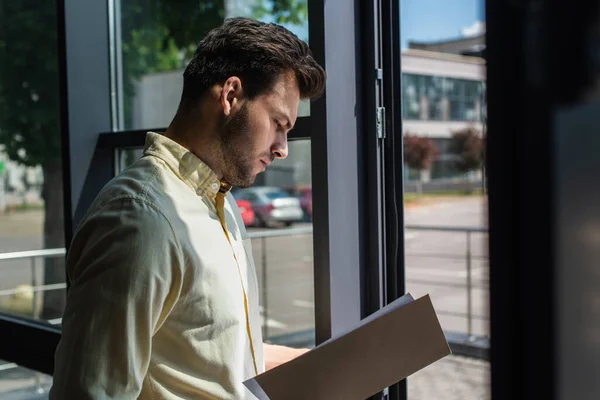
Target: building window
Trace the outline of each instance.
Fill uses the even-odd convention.
[[[423,95],[426,96],[428,105],[428,120],[438,121],[443,120],[443,113],[442,104],[444,96],[443,85],[444,78],[432,76],[423,76],[424,87]]]
[[[450,119],[454,121],[481,121],[481,107],[482,83],[478,81],[460,79],[446,78],[447,86],[447,94],[449,99],[450,109]]]
[[[404,73],[402,77],[403,109],[403,118],[408,120],[455,121],[469,121],[476,122],[481,121],[482,109],[483,82],[479,81]]]
[[[403,111],[403,118],[408,119],[419,119],[420,112],[419,91],[419,80],[421,77],[417,75],[405,74],[402,75]]]

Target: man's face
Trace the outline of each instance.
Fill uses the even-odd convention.
[[[230,184],[237,187],[248,187],[255,183],[257,174],[264,171],[275,158],[286,158],[288,153],[287,140],[287,135],[295,123],[297,116],[297,111],[300,94],[293,74],[281,74],[270,91],[255,97],[252,101],[246,101],[224,121],[221,144],[224,160],[223,179]]]

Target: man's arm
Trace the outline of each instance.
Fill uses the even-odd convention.
[[[264,343],[264,347],[265,369],[268,370],[290,361],[309,351],[309,349],[300,349]]]
[[[153,335],[163,322],[178,298],[181,285],[183,263],[181,253],[173,231],[165,217],[152,206],[140,201],[125,199],[114,200],[99,213],[86,221],[79,230],[69,251],[68,270],[72,280],[62,325],[62,337],[55,356],[54,382],[50,395],[50,399],[134,399],[140,394],[151,356]]]

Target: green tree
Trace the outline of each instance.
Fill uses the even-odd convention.
[[[260,0],[254,7],[252,17],[256,19],[262,20],[266,18],[272,18],[274,22],[284,25],[293,25],[301,27],[306,25],[308,18],[308,8],[306,0]]]
[[[124,116],[126,128],[132,128],[133,106],[136,82],[146,74],[182,69],[192,56],[200,40],[212,29],[221,24],[228,13],[241,14],[246,13],[253,18],[261,20],[271,20],[287,26],[306,26],[308,17],[307,0],[253,0],[242,2],[245,6],[242,11],[235,0],[200,1],[196,0],[122,0],[122,37],[124,88]]]
[[[132,128],[133,102],[135,95],[135,86],[139,79],[147,74],[173,70],[183,68],[187,60],[191,58],[200,39],[205,36],[208,31],[223,22],[224,16],[224,0],[210,1],[186,0],[126,0],[121,2],[121,19],[123,70],[124,119],[126,128]]]
[[[17,1],[0,0],[0,143],[9,158],[25,166],[32,167],[40,165],[43,171],[44,181],[41,194],[45,204],[43,239],[43,245],[47,248],[64,247],[64,225],[60,114],[57,27],[56,2],[52,1],[27,0]],[[47,284],[65,282],[64,261],[59,258],[45,260],[45,280]],[[64,294],[60,291],[51,291],[44,297],[47,308],[46,317],[51,318],[61,313],[64,303]]]

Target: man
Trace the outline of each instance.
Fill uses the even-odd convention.
[[[56,354],[54,382],[50,399],[251,399],[242,382],[264,371],[266,362],[272,366],[298,356],[300,351],[262,344],[257,284],[251,249],[238,210],[229,193],[230,186],[247,187],[274,159],[287,157],[287,134],[296,121],[299,98],[317,98],[325,86],[325,73],[312,57],[308,46],[283,27],[244,19],[231,19],[212,31],[201,42],[185,72],[182,99],[175,117],[164,135],[149,133],[143,157],[107,185],[101,192],[83,219],[70,247],[67,266],[71,286],[63,321],[63,335]]]

